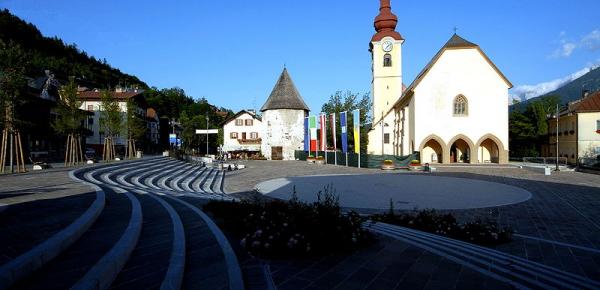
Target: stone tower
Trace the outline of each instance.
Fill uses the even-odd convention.
[[[261,144],[261,152],[268,160],[295,160],[295,150],[303,150],[304,134],[304,118],[308,115],[309,109],[294,84],[285,67],[268,98],[260,111],[262,112],[263,138]]]

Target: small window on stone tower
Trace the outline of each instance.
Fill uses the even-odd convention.
[[[384,57],[384,61],[383,66],[386,67],[391,67],[392,65],[392,59],[390,54],[385,54]]]
[[[454,103],[454,116],[466,116],[468,113],[468,102],[465,96],[461,95],[459,95],[455,98]]]

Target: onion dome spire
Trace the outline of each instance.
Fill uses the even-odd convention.
[[[379,14],[375,17],[374,22],[374,26],[377,33],[373,36],[371,41],[378,41],[387,36],[391,37],[397,40],[403,40],[402,36],[397,32],[395,30],[398,20],[397,16],[391,12],[391,7],[390,0],[380,0],[380,5]]]

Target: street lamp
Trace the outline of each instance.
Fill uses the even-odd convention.
[[[206,138],[206,156],[208,156],[208,135],[209,121],[208,112],[207,112],[205,117],[206,121],[206,127],[207,131]]]
[[[556,154],[555,161],[556,159],[555,166],[555,171],[560,171],[559,166],[559,159],[558,161],[559,153],[559,135],[558,137],[559,129],[559,104],[556,104],[556,110],[555,114],[556,122],[556,130],[555,134],[556,138],[555,146],[556,150]],[[550,114],[548,114],[549,117],[554,117]],[[550,110],[550,106],[547,110],[549,112]]]

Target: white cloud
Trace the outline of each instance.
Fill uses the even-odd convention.
[[[582,37],[579,41],[574,41],[566,39],[566,32],[562,30],[559,34],[560,40],[559,39],[560,46],[556,49],[553,52],[549,57],[552,58],[570,57],[576,49],[583,48],[595,51],[600,49],[600,29],[595,29],[586,35]]]
[[[583,46],[593,51],[600,49],[600,29],[596,29],[591,32],[587,35],[583,37],[581,42]]]
[[[555,90],[572,81],[582,76],[587,73],[591,70],[600,67],[600,61],[594,64],[591,64],[582,69],[571,74],[565,77],[556,79],[553,80],[532,85],[523,85],[515,86],[511,91],[509,95],[510,99],[516,99],[521,101],[536,97]]]

